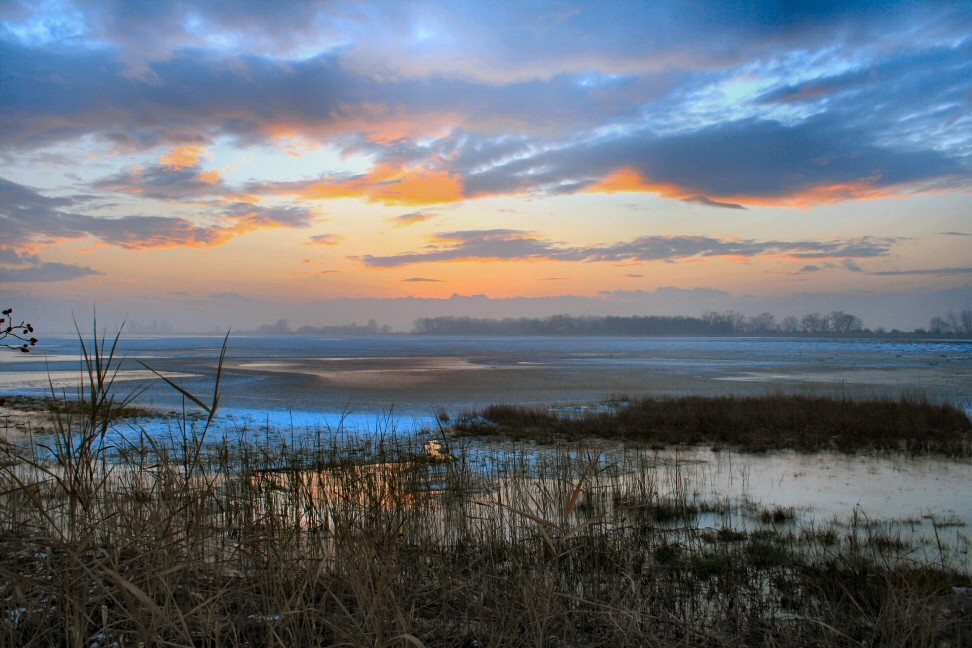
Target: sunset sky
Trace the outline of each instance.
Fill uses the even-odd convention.
[[[939,309],[972,308],[972,2],[418,2],[108,1],[32,0],[0,2],[0,293],[6,306],[60,320],[62,310],[99,308],[134,321],[162,318],[189,329],[219,325],[251,312],[251,326],[289,317],[294,325],[356,321],[368,315],[406,327],[412,311],[395,309],[407,296],[462,308],[461,296],[482,295],[504,308],[499,315],[563,312],[697,315],[707,308],[791,312],[860,308],[868,326],[922,326]]]

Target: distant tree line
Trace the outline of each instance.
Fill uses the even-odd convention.
[[[423,318],[416,321],[413,332],[422,335],[500,335],[519,336],[542,335],[564,335],[568,336],[611,335],[623,336],[636,335],[711,335],[710,326],[700,318],[647,316],[643,317],[577,317],[563,314],[541,319],[527,318],[488,319],[464,317],[445,317]]]
[[[581,316],[559,315],[543,318],[511,318],[499,319],[445,316],[416,319],[411,333],[421,335],[518,336],[825,336],[847,336],[972,337],[972,309],[933,317],[928,328],[905,331],[865,328],[861,317],[840,310],[827,313],[809,313],[802,316],[791,315],[780,319],[768,312],[750,316],[731,310],[722,312],[706,311],[700,317],[682,316]],[[263,325],[247,333],[259,335],[298,335],[343,336],[386,335],[393,333],[388,325],[380,325],[373,319],[362,325],[355,323],[337,326],[307,326],[291,329],[286,319],[279,319],[273,324]]]
[[[720,334],[766,334],[781,333],[789,335],[804,334],[836,334],[840,335],[863,332],[864,328],[861,318],[842,311],[834,311],[828,314],[812,313],[799,317],[790,315],[779,322],[773,314],[765,313],[748,317],[734,311],[728,311],[721,313],[709,311],[702,314],[702,320],[710,324],[712,328]]]
[[[292,331],[286,319],[279,319],[273,324],[263,325],[248,333],[259,335],[308,335],[341,336],[384,335],[390,334],[392,329],[387,325],[379,326],[377,322],[373,319],[368,320],[367,324],[361,325],[354,323],[342,325],[322,326],[318,327],[312,326],[303,326]]]
[[[464,317],[445,317],[423,318],[416,321],[413,333],[421,335],[498,335],[519,336],[523,335],[612,336],[655,336],[672,335],[695,336],[770,335],[844,335],[865,333],[862,320],[856,316],[839,310],[827,314],[811,313],[802,317],[790,316],[778,321],[770,312],[748,317],[735,311],[717,312],[709,311],[698,317],[676,316],[627,316],[583,317],[560,315],[544,318],[524,318],[488,319]]]
[[[972,336],[972,310],[962,310],[960,313],[950,312],[944,317],[936,316],[930,320],[928,332],[937,335],[949,335],[964,336],[968,337]]]

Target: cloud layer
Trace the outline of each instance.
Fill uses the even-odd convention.
[[[765,255],[770,255],[800,259],[827,258],[861,258],[887,256],[896,240],[870,237],[852,240],[824,241],[776,241],[728,240],[702,236],[649,236],[603,246],[569,247],[537,238],[533,233],[514,230],[483,230],[439,233],[435,244],[420,252],[410,252],[389,256],[364,256],[361,260],[365,265],[373,267],[393,267],[432,262],[482,260],[545,260],[583,262],[629,262],[671,261],[690,258],[721,257],[749,258]]]
[[[46,197],[32,188],[0,178],[0,219],[4,232],[3,246],[12,251],[47,245],[63,240],[91,237],[106,244],[128,249],[143,249],[180,246],[189,247],[203,247],[217,245],[251,230],[276,227],[305,227],[313,221],[313,213],[306,208],[292,206],[279,208],[263,207],[241,202],[211,205],[205,212],[212,225],[199,225],[185,218],[168,216],[134,215],[106,218],[80,213],[74,209],[85,207],[80,199]]]
[[[117,2],[110,0],[0,3],[0,73],[0,270],[7,281],[67,281],[105,271],[95,266],[50,261],[47,249],[81,239],[129,250],[216,247],[256,231],[279,228],[308,230],[296,245],[315,245],[342,273],[437,262],[538,260],[580,264],[676,261],[715,258],[791,260],[795,282],[833,268],[866,276],[962,277],[967,261],[899,259],[902,270],[865,271],[857,262],[901,252],[903,235],[871,217],[830,237],[797,223],[785,235],[766,223],[765,208],[802,209],[913,196],[968,195],[972,179],[972,4],[951,2],[813,3],[681,1],[589,3],[554,0],[526,3],[481,1],[382,3],[298,0],[281,7],[256,0]],[[653,227],[655,213],[627,221],[624,233],[603,232],[596,246],[569,240],[599,215],[574,209],[571,230],[557,221],[520,222],[497,208],[453,223],[453,211],[434,207],[570,197],[578,202],[620,193],[660,197],[674,213],[693,212],[726,219],[719,232],[748,232],[737,237],[700,235],[698,228]],[[962,225],[949,222],[933,232],[958,235]],[[435,283],[427,277],[396,278],[396,283]],[[327,212],[329,234],[312,229]],[[413,242],[443,229],[421,250]],[[354,200],[355,210],[334,209],[344,199]],[[293,277],[293,267],[280,268],[278,277]]]
[[[394,7],[301,3],[284,13],[256,2],[188,8],[182,3],[153,2],[151,11],[97,2],[76,2],[74,13],[6,7],[0,53],[5,62],[0,94],[0,144],[6,154],[92,138],[132,152],[162,146],[200,147],[227,136],[242,144],[270,141],[289,132],[375,156],[369,174],[254,184],[252,190],[314,198],[353,196],[399,204],[429,204],[499,194],[621,190],[648,191],[712,206],[752,204],[814,204],[968,183],[972,140],[968,119],[972,10],[954,2],[873,10],[824,4],[819,11],[790,12],[771,2],[753,12],[714,2],[702,12],[688,12],[686,3],[619,3],[610,12],[564,3],[542,3],[538,16],[514,6],[489,3],[413,3]],[[136,186],[148,197],[170,198],[176,185],[183,200],[218,189],[190,165],[148,168],[104,179],[100,189],[130,191]],[[50,37],[54,24],[72,35],[56,42]],[[649,39],[642,25],[654,25]]]

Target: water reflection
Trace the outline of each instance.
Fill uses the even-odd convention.
[[[369,509],[421,508],[427,529],[441,539],[451,537],[450,526],[461,516],[510,539],[542,531],[546,538],[566,537],[587,525],[622,533],[645,527],[683,542],[688,536],[722,538],[770,530],[798,538],[851,539],[878,550],[894,549],[900,558],[970,569],[972,506],[967,487],[972,481],[972,462],[865,455],[775,453],[755,455],[695,448],[667,450],[616,447],[558,448],[513,443],[457,442],[428,439],[424,447],[416,444],[412,461],[344,465],[321,469],[266,471],[253,476],[250,483],[273,500],[276,511],[290,511],[294,523],[334,530],[334,525],[359,516]]]

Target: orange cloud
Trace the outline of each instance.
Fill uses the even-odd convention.
[[[196,166],[204,154],[204,148],[194,145],[180,145],[160,157],[160,163],[167,168],[172,169],[179,169],[192,167]]]
[[[868,178],[851,182],[817,186],[801,192],[774,198],[761,197],[739,198],[756,205],[797,207],[807,209],[822,204],[831,204],[849,200],[877,200],[901,195],[904,191],[903,187],[893,186],[875,187],[876,178]]]
[[[228,194],[223,197],[224,202],[233,203],[241,203],[256,204],[260,202],[261,200],[260,196],[253,194]]]
[[[199,181],[208,184],[213,185],[218,184],[221,180],[221,175],[219,171],[215,170],[205,171],[199,173],[197,177]]]
[[[613,193],[626,192],[653,193],[665,197],[677,199],[686,199],[696,196],[698,192],[693,192],[674,184],[651,182],[645,179],[640,172],[631,168],[622,168],[611,173],[601,180],[587,187],[584,191],[595,193]]]
[[[418,139],[441,136],[466,123],[465,115],[459,111],[434,111],[417,113],[400,106],[392,107],[382,102],[365,101],[352,103],[342,103],[327,114],[327,119],[311,123],[286,119],[262,125],[261,132],[278,141],[285,153],[298,156],[316,147],[318,142],[332,136],[353,133],[362,133],[367,141],[378,144],[386,144],[406,139]],[[293,144],[290,140],[307,140],[307,147]]]
[[[96,247],[115,246],[128,250],[143,251],[148,250],[184,247],[195,248],[206,248],[221,245],[245,232],[242,228],[208,227],[198,227],[183,219],[173,219],[172,223],[166,223],[164,227],[151,228],[156,231],[123,231],[111,237],[99,236],[101,240],[96,243]]]
[[[339,244],[345,239],[342,236],[334,234],[321,234],[312,236],[309,241],[308,241],[303,244],[308,245],[334,246]]]
[[[389,204],[416,205],[456,202],[464,199],[462,183],[448,172],[441,170],[430,170],[422,167],[398,168],[388,164],[378,164],[366,175],[340,180],[323,180],[295,186],[291,185],[275,188],[276,193],[294,194],[302,198],[315,200],[334,198],[363,198],[369,201]]]
[[[611,173],[600,181],[588,187],[586,190],[590,192],[607,193],[652,191],[651,186],[644,181],[640,173],[633,169],[628,168],[624,168]]]
[[[760,195],[731,194],[706,196],[710,202],[715,201],[729,205],[737,203],[747,205],[777,207],[782,206],[808,209],[821,204],[831,204],[849,200],[876,200],[900,195],[905,192],[905,186],[889,186],[877,187],[878,177],[870,177],[851,182],[822,185],[787,194],[770,196]],[[622,168],[586,188],[587,192],[609,193],[626,192],[649,192],[664,197],[682,200],[694,201],[698,199],[698,192],[694,190],[674,184],[656,183],[646,179],[636,169]]]
[[[111,231],[93,233],[99,240],[97,246],[115,246],[130,250],[143,251],[147,250],[184,247],[193,248],[209,248],[222,245],[234,239],[254,231],[291,227],[292,225],[274,220],[258,208],[234,214],[232,222],[226,225],[198,226],[187,220],[171,218],[153,219],[140,219],[136,216],[116,220],[124,225]],[[151,220],[143,225],[142,220]]]

